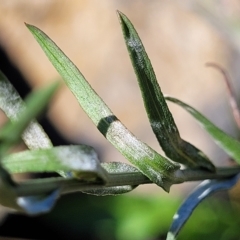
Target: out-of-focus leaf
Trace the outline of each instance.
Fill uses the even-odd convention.
[[[16,201],[18,205],[26,214],[30,215],[34,215],[43,214],[48,212],[52,209],[56,202],[59,196],[60,192],[59,190],[54,190],[54,191],[45,195],[33,196],[31,196],[17,197]]]
[[[0,130],[0,134],[1,148],[2,153],[15,144],[20,140],[22,134],[26,128],[32,120],[34,118],[41,113],[42,110],[44,109],[55,92],[58,86],[58,84],[54,83],[36,92],[32,93],[27,97],[26,102],[26,108],[21,114],[18,119],[18,121],[13,122],[9,122]]]
[[[184,225],[191,215],[194,210],[205,198],[214,193],[218,191],[220,191],[227,190],[231,188],[236,184],[240,177],[240,174],[239,174],[229,179],[223,180],[206,180],[204,181],[192,192],[181,206],[178,211],[174,216],[173,218],[173,222],[171,226],[167,236],[167,240],[175,240],[180,231]]]
[[[16,90],[8,80],[6,76],[0,71],[0,108],[4,111],[6,115],[10,120],[14,122],[18,120],[21,114],[26,108],[25,104]],[[33,120],[25,130],[22,136],[23,139],[29,149],[47,148],[51,148],[52,144],[50,140],[47,135],[42,128],[37,122]]]
[[[240,164],[240,142],[235,139],[229,135],[225,133],[220,129],[217,127],[205,117],[200,113],[192,107],[181,101],[175,98],[167,96],[166,99],[177,104],[182,107],[192,115],[201,125],[212,137],[216,144],[217,144],[224,150],[236,161]]]
[[[53,41],[44,33],[39,29],[30,25],[26,25],[36,39],[47,56],[64,80],[77,99],[79,103],[101,132],[129,161],[140,169],[140,171],[150,178],[155,183],[167,191],[168,191],[174,180],[174,172],[179,169],[179,165],[172,163],[157,153],[147,145],[136,139],[116,117],[92,88],[78,69]]]
[[[108,163],[103,163],[102,166],[110,175],[109,178],[111,178],[111,173],[115,178],[115,179],[119,181],[119,186],[110,187],[104,186],[100,188],[86,191],[82,191],[85,193],[100,196],[113,195],[117,195],[129,192],[136,188],[138,186],[136,185],[127,185],[121,186],[122,178],[119,178],[121,177],[116,174],[120,173],[118,174],[126,173],[124,174],[130,173],[128,174],[139,172],[136,168],[128,164],[123,163],[119,162],[110,162]]]
[[[66,146],[56,147],[49,149],[40,149],[28,151],[24,151],[17,153],[9,155],[3,158],[2,163],[5,168],[11,173],[38,172],[48,172],[63,171],[68,172],[75,176],[76,178],[90,181],[96,178],[103,180],[103,182],[107,182],[107,173],[101,166],[98,158],[96,153],[93,148],[88,146],[82,145],[76,146]]]
[[[150,61],[142,43],[134,27],[128,18],[122,13],[118,12],[123,33],[128,51],[138,80],[145,106],[151,126],[162,148],[168,157],[174,161],[184,164],[190,167],[202,167],[211,171],[215,171],[215,167],[207,157],[198,149],[191,144],[181,139],[180,135],[171,113],[169,110],[156,78],[155,74]]]

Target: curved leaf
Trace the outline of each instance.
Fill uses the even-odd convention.
[[[141,90],[144,103],[152,129],[155,134],[157,139],[166,155],[172,160],[186,165],[190,167],[201,167],[215,172],[215,167],[207,157],[207,156],[191,144],[181,139],[180,135],[171,113],[169,110],[156,78],[155,74],[150,61],[142,43],[134,27],[128,18],[122,13],[118,12],[122,29],[126,44],[132,63],[134,69],[137,76],[138,82]]]
[[[26,25],[36,39],[47,56],[64,80],[77,99],[79,103],[101,132],[121,153],[124,156],[133,164],[139,168],[141,172],[150,178],[155,183],[162,187],[167,191],[168,191],[174,180],[174,172],[179,169],[179,165],[172,163],[157,153],[147,145],[138,140],[116,117],[92,88],[78,69],[53,41],[44,33],[39,29],[30,25]]]
[[[20,116],[21,113],[26,109],[26,105],[25,104],[16,90],[8,80],[6,76],[0,71],[0,107],[4,112],[9,119],[14,122],[18,120]],[[25,130],[22,136],[22,137],[29,149],[49,148],[53,146],[50,140],[47,135],[42,128],[37,122],[33,120]]]
[[[49,149],[40,149],[28,151],[24,151],[17,153],[9,155],[3,158],[2,163],[5,168],[11,173],[38,172],[51,172],[62,171],[69,172],[79,179],[89,180],[87,181],[93,180],[96,178],[102,179],[105,183],[107,180],[107,173],[101,166],[98,158],[96,153],[93,148],[85,145],[81,145],[79,146],[66,146],[56,147]]]
[[[201,125],[211,136],[217,145],[218,145],[224,150],[236,161],[240,164],[240,142],[238,141],[234,138],[224,132],[216,126],[211,122],[204,116],[199,112],[192,107],[181,101],[175,98],[167,96],[165,99],[177,104],[182,107],[192,115]]]
[[[18,121],[12,122],[8,122],[0,131],[0,138],[1,144],[0,148],[1,154],[5,154],[5,151],[10,147],[17,143],[21,138],[21,136],[24,131],[32,120],[32,119],[41,113],[43,109],[44,109],[55,92],[58,86],[59,85],[55,83],[42,89],[30,94],[29,95],[26,100],[26,106],[27,106],[25,110],[23,110],[18,119]]]
[[[240,174],[239,174],[229,179],[223,180],[206,180],[204,181],[192,192],[181,206],[178,211],[174,216],[173,218],[173,222],[171,226],[167,236],[167,240],[175,240],[180,231],[184,225],[191,215],[194,210],[198,205],[200,203],[207,197],[212,194],[219,191],[227,190],[231,188],[236,184],[240,177]]]

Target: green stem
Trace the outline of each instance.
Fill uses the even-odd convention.
[[[28,196],[42,194],[52,191],[56,189],[60,188],[62,194],[70,193],[71,192],[84,191],[96,189],[102,189],[107,187],[122,186],[129,185],[134,186],[142,184],[148,184],[153,182],[140,172],[133,172],[131,173],[125,173],[109,174],[109,179],[108,183],[104,185],[102,181],[89,182],[81,180],[73,179],[69,179],[60,177],[54,178],[39,179],[27,180],[29,181],[19,183],[16,188],[16,192],[18,196]],[[175,177],[171,181],[177,184],[182,183],[188,181],[198,181],[208,179],[222,179],[230,177],[240,172],[240,165],[235,167],[231,167],[217,168],[215,173],[209,172],[204,170],[192,169],[177,170],[175,173]]]
[[[176,180],[178,179],[180,180],[179,184],[180,183],[188,181],[198,181],[208,179],[222,179],[234,176],[235,175],[238,173],[240,173],[240,166],[236,166],[232,167],[222,167],[216,168],[216,172],[211,172],[203,170],[195,169],[191,169],[177,170],[176,173]]]
[[[17,187],[16,190],[18,196],[27,196],[41,194],[60,188],[62,194],[73,192],[90,190],[95,189],[99,189],[108,187],[129,185],[134,186],[142,184],[152,183],[153,182],[140,172],[135,172],[131,173],[125,173],[109,174],[108,180],[109,180],[107,184],[105,184],[101,181],[89,182],[81,180],[58,177],[57,178],[35,179],[20,183]]]

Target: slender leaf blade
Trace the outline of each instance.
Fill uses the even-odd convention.
[[[56,147],[49,149],[39,149],[28,151],[24,151],[17,153],[12,154],[7,156],[3,158],[2,163],[4,167],[11,173],[42,172],[56,172],[60,171],[69,172],[69,175],[72,175],[79,179],[89,180],[87,181],[93,180],[96,178],[103,180],[103,182],[107,182],[107,172],[101,167],[100,162],[98,158],[96,153],[92,147],[83,145],[79,145],[73,146],[66,146]]]
[[[216,192],[230,189],[231,188],[237,183],[240,177],[240,174],[238,174],[233,177],[229,179],[221,180],[206,180],[201,183],[188,197],[181,206],[173,218],[173,221],[167,236],[167,240],[175,240],[177,236],[183,227],[186,222],[189,218],[196,207],[207,197]]]
[[[17,143],[20,139],[24,131],[30,123],[32,120],[34,118],[41,113],[43,109],[44,109],[55,92],[59,84],[55,83],[42,89],[30,94],[27,98],[26,103],[26,108],[21,114],[18,119],[18,121],[13,122],[9,122],[1,129],[0,134],[0,140],[2,141],[1,148],[2,154],[10,147]]]
[[[166,100],[170,101],[177,104],[182,107],[194,117],[207,132],[208,132],[215,142],[218,145],[231,156],[234,160],[240,164],[240,142],[238,141],[234,138],[224,132],[216,126],[204,116],[199,112],[192,107],[185,103],[177,99],[172,97],[166,96]]]
[[[141,90],[144,103],[152,129],[162,148],[167,156],[174,161],[184,164],[190,167],[201,167],[215,172],[215,167],[207,157],[198,149],[191,144],[181,139],[180,135],[171,113],[169,110],[156,78],[155,74],[150,61],[142,43],[134,27],[128,18],[122,13],[118,12],[121,25],[126,44],[138,81]]]
[[[16,90],[13,86],[8,80],[6,76],[0,71],[0,107],[4,112],[9,119],[14,122],[18,120],[22,112],[26,109],[26,105],[25,104]],[[22,135],[22,137],[29,149],[50,148],[52,147],[52,144],[46,133],[44,131],[42,127],[34,120],[33,120],[25,130]]]
[[[173,181],[173,177],[175,170],[179,169],[179,165],[172,163],[157,153],[148,146],[137,139],[116,117],[92,88],[78,69],[49,37],[39,29],[30,25],[26,25],[36,39],[47,56],[57,70],[63,78],[65,82],[73,93],[84,110],[92,120],[102,134],[132,163],[139,168],[141,172],[147,176],[155,183],[162,187],[168,192]]]

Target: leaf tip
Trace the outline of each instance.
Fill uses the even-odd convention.
[[[117,9],[117,14],[121,25],[122,25],[126,24],[127,21],[129,21],[126,15],[121,12],[118,10]]]
[[[120,11],[118,9],[116,12],[118,17],[121,19],[124,14]]]
[[[34,26],[25,22],[24,21],[25,26],[31,31],[34,27]]]

